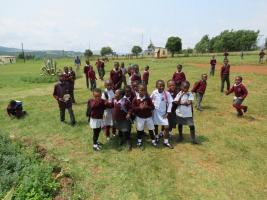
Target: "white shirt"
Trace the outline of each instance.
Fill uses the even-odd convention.
[[[161,94],[157,89],[152,92],[151,97],[153,103],[155,107],[155,109],[159,110],[161,113],[165,114],[167,112],[171,112],[172,104],[172,98],[169,92],[165,91],[164,90]],[[167,107],[167,111],[166,109]]]
[[[188,117],[192,117],[192,105],[187,106],[185,105],[179,105],[176,110],[176,115],[180,117],[186,118]],[[178,101],[180,98],[181,97],[181,104],[182,103],[184,103],[188,101],[193,101],[194,99],[194,97],[192,93],[190,92],[185,93],[182,97],[180,96],[182,95],[182,91],[180,91],[175,98],[174,101]]]
[[[102,97],[101,98],[105,100],[109,100],[107,101],[112,102],[112,98],[113,99],[115,95],[112,89],[110,90],[105,89],[103,93],[102,92]],[[106,98],[105,93],[107,93],[108,99]]]

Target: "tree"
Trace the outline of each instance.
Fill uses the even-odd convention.
[[[108,47],[102,47],[101,51],[100,52],[101,56],[105,56],[111,54],[113,54],[113,49],[112,51],[111,47],[107,46]]]
[[[167,50],[171,52],[172,56],[173,57],[175,53],[179,53],[181,51],[182,47],[182,43],[180,38],[178,37],[169,37],[165,46],[167,49]]]
[[[133,55],[134,54],[137,58],[139,53],[140,54],[142,52],[142,48],[139,46],[133,46],[132,51]]]
[[[197,52],[204,53],[208,52],[210,48],[209,47],[210,40],[208,35],[204,35],[200,41],[195,45],[195,49]]]
[[[86,49],[84,53],[84,56],[87,58],[91,57],[93,54],[93,53],[90,49]]]
[[[265,38],[265,49],[267,49],[267,38]]]

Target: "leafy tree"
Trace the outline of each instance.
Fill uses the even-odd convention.
[[[101,51],[100,52],[101,56],[105,56],[111,54],[113,54],[113,49],[112,51],[111,47],[107,46],[108,47],[102,47]]]
[[[198,52],[203,53],[208,52],[210,48],[209,46],[210,40],[208,35],[204,35],[200,41],[195,45],[195,50]]]
[[[142,52],[142,48],[139,46],[133,46],[132,51],[133,55],[134,54],[137,58],[139,53],[140,54]]]
[[[85,50],[84,55],[87,59],[88,58],[92,56],[93,54],[93,53],[90,49],[86,49],[88,50]]]
[[[173,37],[169,37],[165,46],[167,49],[167,50],[171,52],[172,56],[173,57],[175,53],[177,53],[181,51],[182,47],[182,42],[180,38],[179,37],[175,37],[171,36]]]

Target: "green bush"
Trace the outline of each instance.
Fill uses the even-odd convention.
[[[58,77],[56,76],[23,76],[25,77],[21,77],[21,79],[23,82],[32,83],[53,83],[57,81],[58,79]]]

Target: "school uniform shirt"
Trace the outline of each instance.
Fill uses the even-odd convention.
[[[210,63],[212,66],[216,65],[217,62],[216,59],[212,59],[211,58]]]
[[[238,84],[234,84],[231,89],[227,92],[227,95],[233,92],[234,92],[236,98],[245,99],[248,94],[248,92],[245,86],[241,83],[240,84],[236,85]]]
[[[88,75],[88,71],[93,67],[90,65],[85,65],[84,68],[84,73],[87,77]]]
[[[110,108],[106,108],[104,112],[104,126],[113,126],[112,114],[112,110],[114,109]],[[112,89],[110,90],[105,89],[103,93],[102,94],[102,99],[104,100],[108,100],[109,103],[112,103],[112,101],[115,95]]]
[[[142,79],[144,83],[148,84],[149,78],[149,71],[147,71],[145,70],[143,74],[143,75]]]
[[[71,103],[70,99],[66,102],[61,101],[58,99],[63,99],[64,95],[70,94],[71,88],[71,87],[68,83],[59,81],[54,87],[53,95],[56,100],[57,100],[60,108],[68,108],[72,106],[72,101]]]
[[[138,81],[140,84],[141,80],[141,75],[139,74],[133,73],[131,76],[131,82]]]
[[[229,76],[230,72],[230,65],[225,66],[224,64],[221,68],[221,77],[225,76]]]
[[[154,106],[149,96],[140,97],[140,94],[133,99],[132,106],[132,110],[134,114],[138,117],[143,118],[147,118],[152,117],[152,111],[154,110]],[[141,109],[140,106],[142,104],[146,104],[147,106],[145,108]]]
[[[122,80],[122,72],[119,68],[118,70],[112,69],[110,72],[110,78],[112,81],[114,85],[115,85],[121,82]]]
[[[201,80],[197,82],[196,82],[194,86],[191,91],[192,92],[203,94],[204,94],[206,89],[207,83],[206,81]]]
[[[126,98],[128,97],[124,97],[119,100],[113,99],[113,106],[114,106],[112,114],[113,120],[126,120],[126,117],[128,113],[131,114],[131,102]]]
[[[186,76],[185,76],[184,72],[180,72],[176,71],[173,75],[172,79],[176,84],[180,84],[182,82],[186,80]]]
[[[92,68],[88,71],[88,75],[87,75],[90,80],[97,80],[95,72]]]
[[[106,104],[104,100],[102,99],[98,100],[92,99],[90,99],[87,104],[91,111],[90,114],[90,120],[89,124],[92,129],[101,128],[104,126],[103,117],[104,111],[106,107]]]
[[[193,116],[192,113],[192,105],[187,106],[185,105],[179,105],[176,110],[176,115],[180,117],[185,118],[191,117]],[[187,101],[193,101],[194,99],[194,97],[192,93],[190,92],[188,92],[182,95],[182,91],[180,91],[175,98],[174,101],[178,101],[180,98],[181,96],[181,103],[185,103]]]

